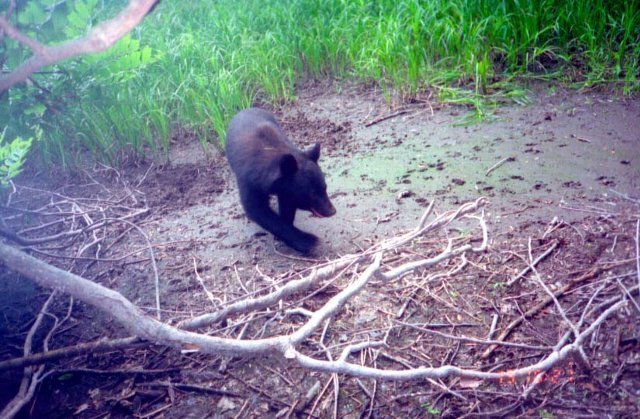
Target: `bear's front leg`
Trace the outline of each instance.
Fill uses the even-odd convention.
[[[318,237],[295,228],[292,223],[287,223],[277,214],[271,209],[268,203],[268,195],[262,195],[245,191],[241,193],[241,201],[247,215],[252,220],[275,236],[282,240],[289,246],[303,253],[309,253],[318,242]]]
[[[288,224],[293,225],[295,218],[296,211],[296,207],[286,198],[278,194],[278,208],[280,217],[284,222]]]

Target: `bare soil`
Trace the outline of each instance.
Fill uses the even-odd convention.
[[[197,277],[216,298],[226,301],[266,285],[265,278],[292,278],[315,263],[353,252],[414,227],[432,199],[439,213],[484,196],[491,202],[486,210],[491,248],[454,276],[436,275],[454,269],[458,261],[448,261],[438,270],[424,270],[391,284],[377,283],[343,309],[324,342],[339,348],[352,341],[380,338],[393,320],[431,325],[447,333],[486,338],[495,314],[499,318],[498,332],[546,297],[529,274],[511,286],[504,285],[525,267],[529,240],[535,257],[556,243],[557,248],[537,266],[542,277],[553,290],[571,286],[560,300],[572,321],[577,321],[592,294],[601,287],[594,305],[637,283],[635,225],[640,216],[640,100],[600,91],[573,91],[550,85],[531,85],[531,106],[504,105],[495,110],[494,120],[470,125],[458,124],[469,108],[440,105],[428,91],[409,102],[395,99],[388,103],[377,89],[343,83],[308,82],[299,88],[298,101],[273,109],[293,141],[301,146],[322,142],[321,166],[326,173],[330,196],[339,213],[330,220],[299,213],[296,225],[319,236],[322,243],[311,257],[302,257],[247,220],[240,208],[234,178],[217,148],[202,146],[193,135],[178,129],[174,135],[168,163],[138,161],[118,169],[97,165],[71,176],[30,172],[21,177],[1,216],[14,231],[45,224],[41,209],[55,201],[58,209],[99,202],[112,208],[113,218],[144,207],[150,210],[131,220],[139,230],[124,222],[106,229],[100,261],[78,252],[81,242],[29,246],[35,256],[114,289],[153,315],[155,300],[154,275],[144,235],[153,243],[159,271],[161,304],[164,320],[172,323],[210,310],[212,306]],[[334,411],[334,387],[328,375],[304,371],[279,358],[241,359],[182,354],[158,345],[100,354],[89,354],[52,363],[48,375],[22,417],[216,417],[331,416]],[[596,332],[585,347],[591,366],[570,363],[559,366],[525,400],[520,394],[531,381],[479,382],[449,378],[437,382],[378,382],[340,376],[337,414],[344,417],[533,416],[637,417],[640,413],[640,325],[637,307],[630,305]],[[453,341],[397,325],[390,334],[391,348],[361,354],[362,364],[384,368],[449,365],[504,371],[536,362],[545,352],[500,347],[483,359],[486,346]],[[48,292],[5,270],[0,281],[0,361],[20,356],[25,335]],[[125,337],[123,328],[87,305],[58,298],[55,313],[66,322],[52,339],[52,349],[108,337]],[[553,347],[568,328],[551,304],[521,323],[506,341]],[[251,324],[245,331],[247,337],[285,334],[302,321],[276,317]],[[443,249],[454,230],[413,243],[412,255],[431,256]],[[0,371],[0,407],[16,393],[23,370]],[[349,281],[346,277],[315,294],[302,305],[315,310]],[[210,333],[236,337],[245,318],[238,318]],[[305,407],[298,404],[317,382],[324,390]],[[28,237],[59,232],[62,226],[38,230]],[[310,344],[307,352],[321,358],[322,351]]]

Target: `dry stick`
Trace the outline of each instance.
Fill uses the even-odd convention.
[[[45,378],[47,374],[43,375],[44,369],[44,364],[35,369],[29,366],[25,367],[23,371],[23,377],[17,394],[9,402],[0,413],[0,418],[12,418],[33,398],[36,389],[41,381]],[[43,305],[25,339],[23,350],[23,356],[26,357],[30,355],[32,350],[34,336],[42,323],[49,305],[51,304],[57,291],[54,290],[49,296]],[[44,342],[45,349],[50,336],[50,332]]]
[[[585,330],[573,344],[562,347],[559,351],[550,353],[546,358],[533,365],[506,372],[484,372],[447,365],[435,368],[421,367],[409,370],[383,370],[351,363],[341,358],[333,362],[311,358],[297,351],[294,346],[310,335],[319,324],[331,315],[366,284],[369,279],[378,274],[382,255],[378,254],[375,260],[359,278],[333,298],[314,314],[306,324],[292,334],[252,341],[239,341],[192,333],[181,330],[159,322],[141,313],[138,309],[116,292],[67,272],[53,267],[0,242],[0,257],[8,268],[19,272],[45,286],[63,290],[72,294],[86,302],[108,312],[133,333],[153,342],[178,347],[185,345],[198,345],[203,353],[222,355],[255,355],[279,352],[287,358],[295,361],[303,368],[329,373],[342,373],[359,377],[393,380],[407,380],[433,378],[442,378],[453,375],[463,377],[485,379],[519,378],[550,368],[576,351],[578,345],[589,336],[610,316],[626,304],[626,301],[621,301],[610,307],[595,320],[590,327]]]
[[[624,286],[624,285],[620,279],[617,279],[616,281],[619,287],[623,290],[624,294],[628,296],[629,300],[636,309],[640,315],[640,306],[637,301],[635,301],[628,288]]]
[[[51,227],[57,224],[63,223],[65,221],[62,219],[58,219],[60,220],[56,220],[46,223],[35,226],[24,228],[18,231],[14,232],[16,235],[20,235],[36,231],[50,227]]]
[[[609,189],[611,192],[623,198],[624,199],[637,204],[640,204],[640,199],[639,199],[632,197],[627,194],[621,193],[615,190],[611,189]]]
[[[160,296],[159,287],[159,275],[154,251],[150,240],[148,236],[140,227],[133,223],[123,218],[106,218],[102,221],[113,221],[120,222],[124,223],[137,230],[142,236],[145,240],[150,254],[150,258],[154,274],[155,297],[156,305],[156,315],[159,321],[161,318]]]
[[[602,307],[608,306],[620,300],[621,296],[619,296],[615,299],[608,300],[591,310],[589,310],[595,299],[608,284],[605,282],[593,292],[589,300],[583,310],[581,316],[576,325],[577,329],[582,327],[587,316],[596,311]],[[536,375],[532,383],[523,391],[522,396],[526,399],[537,386],[542,383],[546,375],[546,371],[543,371]],[[559,350],[569,339],[574,334],[572,329],[571,331],[567,331],[554,347],[554,351]]]
[[[225,390],[208,387],[199,385],[184,383],[169,382],[163,381],[158,382],[144,382],[136,384],[139,386],[158,387],[177,388],[183,390],[204,392],[206,393],[231,397],[241,398],[243,396],[237,393]]]
[[[452,247],[452,240],[449,240],[447,248],[440,254],[432,258],[419,260],[414,262],[409,262],[380,274],[385,280],[389,280],[397,278],[420,267],[433,265],[457,255],[462,254],[468,251],[477,252],[481,252],[485,251],[488,245],[488,230],[483,216],[479,217],[469,217],[478,219],[483,235],[483,239],[482,243],[479,247],[475,248],[468,244],[454,249]]]
[[[76,236],[80,234],[92,232],[99,228],[103,227],[107,224],[106,219],[104,219],[83,228],[59,233],[53,235],[34,239],[26,238],[6,228],[0,228],[0,234],[18,244],[25,246],[31,246],[46,243],[68,237]],[[150,210],[146,208],[118,218],[113,218],[116,220],[124,220],[128,218],[133,218],[146,213]],[[52,216],[56,214],[43,214],[36,211],[29,211],[36,215],[47,215]],[[84,215],[88,213],[88,211],[75,214],[73,215]],[[59,257],[61,256],[51,255],[50,256]],[[61,212],[59,216],[63,215]]]
[[[450,277],[455,274],[459,272],[466,266],[468,262],[464,253],[461,256],[461,263],[450,270],[448,272],[432,274],[427,277],[423,282],[429,282],[433,281],[438,278],[443,277]],[[409,296],[405,298],[405,301],[401,307],[396,314],[396,318],[401,318],[410,303],[415,295],[419,290],[424,288],[417,286],[411,291]]]
[[[143,341],[136,337],[130,337],[121,339],[107,340],[103,339],[93,342],[66,347],[12,359],[0,362],[0,371],[5,370],[50,362],[60,359],[73,357],[81,354],[90,353],[98,353],[140,346]]]
[[[530,317],[536,314],[553,301],[551,297],[547,297],[539,303],[524,313],[524,315],[519,317],[510,323],[497,339],[499,341],[503,341],[513,330],[516,327],[526,318]],[[575,279],[558,290],[554,294],[557,298],[570,289],[575,285],[592,278],[604,271],[604,268],[596,266],[582,276]],[[490,356],[492,352],[496,349],[497,345],[492,345],[481,355],[480,359],[485,359]]]
[[[396,112],[380,117],[364,125],[365,127],[369,127],[389,119],[405,114],[409,112],[408,110],[404,109],[405,110],[400,110]]]
[[[313,271],[308,275],[300,279],[295,280],[291,280],[282,287],[266,295],[261,296],[238,301],[223,308],[215,312],[189,319],[180,323],[179,327],[189,330],[207,326],[216,323],[225,319],[231,315],[251,311],[262,310],[295,293],[305,291],[317,282],[330,276],[354,262],[354,258],[350,256],[341,258]]]
[[[573,138],[577,139],[579,141],[587,143],[591,143],[591,141],[586,138],[573,134],[570,134],[570,137]]]
[[[308,418],[312,417],[320,401],[321,401],[324,394],[333,380],[333,376],[327,380],[327,381],[325,385],[317,396],[315,401],[307,417]]]
[[[637,220],[636,229],[636,267],[638,278],[638,282],[639,288],[640,286],[640,219]],[[640,288],[639,289],[639,296],[640,294]]]
[[[532,262],[526,266],[523,270],[505,284],[510,287],[512,285],[525,275],[542,260],[545,258],[558,246],[559,242],[555,241],[546,251],[539,256]]]
[[[193,257],[194,273],[195,271],[196,278],[198,281],[210,302],[215,305],[216,304],[214,295],[207,288],[198,272],[197,262],[195,257]]]
[[[487,340],[491,340],[492,339],[496,329],[499,317],[498,314],[494,314],[492,320],[492,321],[489,332],[487,336]]]
[[[478,344],[483,345],[498,345],[523,349],[541,351],[545,351],[551,348],[548,346],[540,346],[517,343],[504,342],[500,340],[482,339],[465,336],[459,336],[450,334],[427,328],[423,325],[403,322],[394,319],[394,323],[420,331],[432,334],[453,340]]]
[[[565,312],[560,303],[554,294],[546,285],[542,280],[536,268],[532,265],[533,259],[531,247],[531,237],[529,237],[528,244],[528,249],[529,263],[532,271],[538,283],[552,300],[557,309],[565,322],[573,332],[573,334],[577,340],[580,333],[577,326],[572,322],[568,318]],[[578,347],[578,352],[582,359],[583,363],[588,365],[588,359],[582,347]]]
[[[172,407],[174,403],[167,403],[166,405],[162,406],[144,414],[140,414],[135,416],[140,419],[145,419],[155,417],[161,417],[160,414],[161,413],[166,410]]]
[[[515,161],[515,157],[510,156],[501,160],[497,163],[495,164],[486,171],[485,176],[487,176],[493,171],[508,161]]]
[[[321,385],[320,381],[316,381],[313,385],[307,392],[304,397],[299,400],[293,407],[290,413],[297,412],[304,412],[309,404],[316,396],[321,389]]]
[[[373,409],[375,405],[375,401],[377,393],[377,381],[373,379],[373,389],[372,393],[373,393],[370,399],[370,402],[368,412],[367,419],[371,418],[373,413]],[[375,362],[374,361],[374,366],[377,366]]]
[[[233,418],[234,419],[238,419],[242,418],[247,417],[244,413],[249,404],[250,400],[248,397],[243,404],[240,410]]]
[[[138,368],[124,369],[107,369],[107,370],[88,368],[69,368],[56,371],[62,374],[71,373],[81,373],[101,375],[161,375],[183,371],[182,368],[174,367],[175,368],[157,369],[142,369]]]
[[[594,307],[590,311],[589,309],[596,297],[606,287],[607,283],[604,283],[594,292],[587,303],[577,324],[577,327],[582,327],[586,318],[593,313],[605,307],[609,307],[623,298],[623,295],[619,295],[602,302]],[[522,396],[527,399],[530,394],[544,379],[546,372],[543,371],[542,373],[538,374],[532,383],[523,391]],[[567,331],[557,344],[554,346],[554,350],[559,350],[568,340],[572,333],[571,331]],[[636,290],[636,288],[640,290],[640,285],[637,285],[629,289],[624,288],[625,292],[631,293]]]
[[[547,286],[541,278],[537,270],[533,264],[533,259],[531,247],[531,236],[528,239],[528,260],[529,266],[535,277],[538,283],[543,289],[547,295],[551,298],[554,304],[558,310],[563,319],[567,324],[573,331],[576,338],[579,334],[579,331],[575,325],[568,318],[565,312],[560,303],[554,294]]]

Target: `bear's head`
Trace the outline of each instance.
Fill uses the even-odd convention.
[[[336,211],[329,198],[326,191],[327,188],[323,173],[318,165],[320,154],[320,144],[316,144],[298,155],[297,157],[289,153],[280,157],[280,177],[278,181],[278,195],[299,209],[310,211],[315,215],[321,217],[331,217]]]

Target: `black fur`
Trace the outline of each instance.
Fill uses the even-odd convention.
[[[296,228],[293,224],[297,209],[307,210],[321,217],[329,217],[335,214],[335,209],[327,196],[324,176],[317,163],[320,155],[320,145],[316,144],[303,152],[290,142],[273,116],[269,112],[256,108],[252,108],[241,111],[233,118],[228,129],[226,143],[226,156],[236,176],[242,205],[248,217],[291,247],[302,252],[309,252],[317,243],[317,237]],[[269,195],[277,195],[279,216],[269,207]]]

